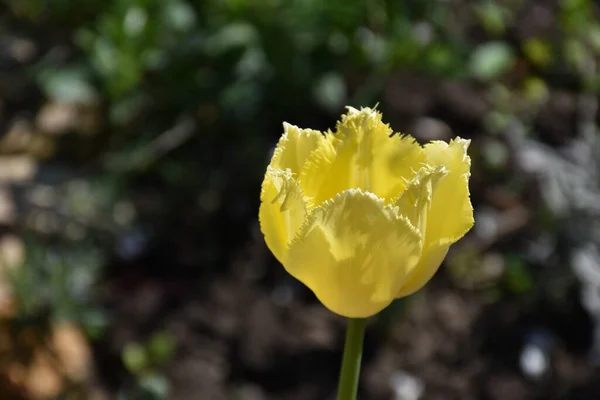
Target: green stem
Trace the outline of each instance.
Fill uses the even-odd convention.
[[[363,346],[363,342],[366,324],[366,319],[356,318],[349,318],[346,333],[345,343],[341,370],[338,387],[337,400],[356,400],[360,373]]]

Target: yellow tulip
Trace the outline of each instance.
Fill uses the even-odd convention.
[[[337,125],[335,133],[302,129],[284,122],[284,133],[278,143],[262,184],[259,218],[266,243],[274,255],[290,274],[307,286],[328,309],[340,315],[353,318],[364,318],[378,313],[395,299],[412,294],[430,280],[444,259],[450,246],[467,233],[474,223],[472,207],[469,196],[470,159],[466,152],[470,141],[457,138],[448,143],[436,140],[421,147],[411,136],[395,135],[388,125],[383,123],[381,113],[369,108],[356,109],[349,107]]]

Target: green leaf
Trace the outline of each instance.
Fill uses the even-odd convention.
[[[492,1],[488,1],[477,6],[476,7],[476,12],[479,19],[484,28],[489,34],[496,35],[500,35],[504,33],[506,29],[508,11],[504,8]]]
[[[586,61],[587,55],[588,57],[587,51],[584,45],[580,40],[574,38],[570,38],[565,40],[563,49],[564,55],[567,60],[573,67],[578,68],[582,68]]]
[[[523,51],[528,59],[533,63],[540,67],[547,67],[553,62],[553,58],[552,49],[549,43],[540,39],[536,38],[530,38],[523,43]]]
[[[319,79],[314,86],[313,93],[317,102],[323,107],[331,111],[336,110],[342,107],[347,98],[346,87],[345,83],[342,77],[337,73],[331,73],[326,74]]]
[[[588,33],[587,31],[588,40],[593,49],[597,52],[595,53],[600,53],[600,24],[594,24],[589,27]]]
[[[140,7],[132,6],[126,13],[123,22],[123,29],[126,34],[131,37],[136,37],[143,33],[148,21],[148,16],[146,10]]]
[[[155,363],[160,365],[169,360],[173,356],[175,345],[173,339],[169,334],[165,333],[158,333],[153,335],[149,342],[148,347],[150,353],[154,362]]]
[[[249,46],[257,41],[259,37],[257,30],[253,25],[243,22],[237,22],[226,25],[215,34],[209,38],[206,44],[206,50],[209,55],[217,56],[236,48],[245,47]]]
[[[518,293],[523,293],[532,289],[533,285],[533,278],[525,262],[518,256],[514,254],[510,254],[506,256],[506,271],[505,280],[508,288],[511,292]]]
[[[169,383],[164,376],[152,374],[143,376],[139,379],[139,383],[140,387],[157,398],[158,399],[163,399],[167,396],[169,388]]]
[[[508,150],[504,144],[498,141],[490,141],[487,145],[483,147],[483,154],[486,162],[490,167],[494,169],[501,170],[505,167],[508,161]]]
[[[172,0],[174,1],[165,2],[165,6],[164,17],[166,18],[166,22],[174,29],[183,32],[188,31],[196,25],[196,15],[194,10],[186,1],[182,1]]]
[[[47,70],[40,73],[38,79],[45,94],[49,97],[56,100],[68,102],[85,103],[90,103],[95,101],[97,97],[97,93],[95,89],[89,81],[86,71],[81,68],[73,67],[69,68],[67,67],[59,70]]]
[[[148,355],[145,348],[141,344],[137,343],[128,343],[123,350],[122,358],[125,366],[131,373],[135,374],[139,374],[149,366],[149,362]]]
[[[583,8],[588,6],[589,4],[589,0],[562,0],[561,3],[562,8],[566,10],[574,10]]]
[[[475,78],[486,81],[494,79],[507,72],[514,65],[515,59],[514,52],[507,43],[495,41],[486,43],[481,45],[476,48],[471,57],[469,66],[471,73]]]
[[[547,99],[549,95],[549,90],[543,79],[533,76],[527,78],[524,82],[523,87],[523,92],[526,98],[531,101],[535,103],[540,103]]]

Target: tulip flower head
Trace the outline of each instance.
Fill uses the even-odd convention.
[[[357,109],[350,107],[337,124],[335,132],[321,132],[284,123],[284,133],[278,143],[266,172],[262,186],[259,219],[267,246],[290,274],[307,286],[328,309],[345,317],[362,318],[374,315],[389,305],[394,299],[410,295],[425,285],[435,273],[444,259],[450,246],[466,234],[474,224],[473,211],[469,196],[470,159],[466,152],[470,141],[458,138],[449,142],[434,141],[421,146],[412,137],[393,133],[378,111],[368,108]]]

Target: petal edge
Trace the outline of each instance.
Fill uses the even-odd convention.
[[[306,215],[306,206],[299,183],[293,178],[293,173],[289,169],[284,171],[275,169],[269,166],[262,185],[260,198],[261,202],[259,210],[259,223],[267,245],[279,262],[283,263],[291,241],[301,226]]]

